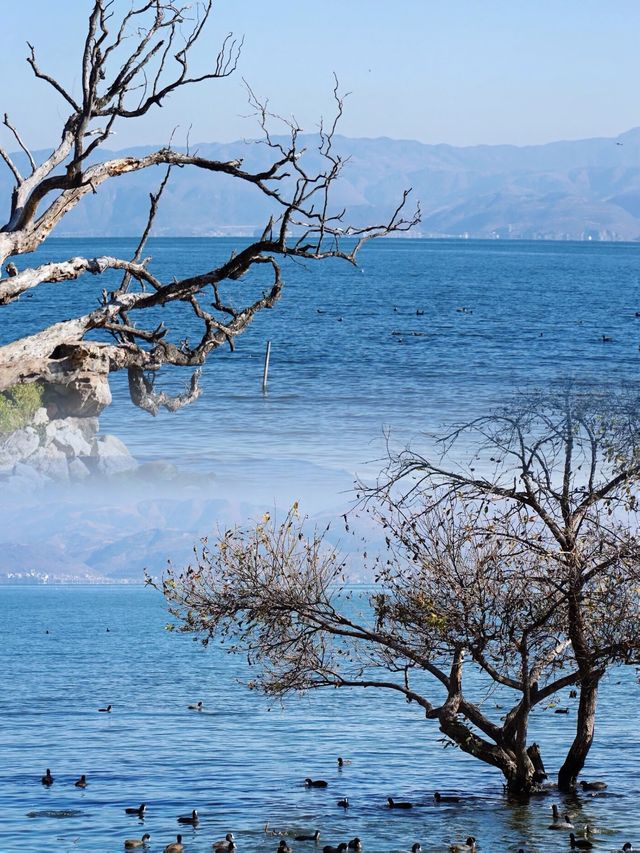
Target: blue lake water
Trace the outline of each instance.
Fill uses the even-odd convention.
[[[234,830],[241,851],[276,851],[278,839],[264,836],[263,823],[297,831],[321,830],[323,844],[361,836],[369,853],[409,850],[415,840],[434,853],[471,834],[479,837],[479,851],[568,850],[568,841],[547,831],[552,797],[518,805],[505,803],[499,774],[449,749],[443,750],[436,727],[399,699],[371,693],[324,693],[272,709],[236,682],[244,673],[242,662],[163,631],[167,616],[157,595],[142,588],[4,588],[0,589],[0,635],[5,658],[0,702],[0,851],[110,851],[122,849],[122,840],[151,832],[150,851],[162,850],[179,829],[174,817],[196,808],[203,814],[198,830],[184,830],[188,853],[211,850],[211,842]],[[277,308],[260,316],[237,342],[237,351],[213,353],[203,375],[204,396],[193,407],[152,419],[129,404],[124,377],[113,377],[114,405],[101,417],[102,430],[120,435],[140,460],[166,458],[185,468],[214,472],[213,498],[234,481],[234,500],[252,502],[260,478],[261,498],[268,500],[287,477],[294,497],[323,490],[324,505],[338,504],[337,490],[347,488],[352,474],[383,455],[385,426],[399,444],[503,402],[512,392],[569,376],[596,384],[636,379],[640,362],[640,245],[388,240],[367,246],[359,270],[340,263],[287,267],[285,292]],[[571,802],[578,826],[590,821],[604,829],[596,849],[614,850],[627,840],[640,844],[638,688],[632,669],[614,673],[603,686],[596,739],[585,775],[608,778],[613,796]],[[90,278],[85,282],[47,286],[4,310],[3,341],[93,307],[104,283]],[[186,274],[219,264],[242,240],[151,240],[156,275]],[[554,772],[576,716],[554,715],[551,709],[534,715],[531,738],[540,741],[548,771]],[[76,255],[131,254],[135,241],[51,240],[28,263]],[[465,794],[462,804],[436,808],[431,796],[435,789]],[[268,395],[261,394],[262,358],[267,338],[273,345]],[[388,795],[414,800],[411,813],[388,812],[384,804]],[[144,826],[124,814],[125,805],[150,804]],[[328,779],[328,791],[305,791],[301,781],[309,775]],[[185,376],[175,371],[164,376],[165,387],[178,389]],[[48,791],[38,781],[48,766],[57,780]],[[65,818],[26,815],[54,810],[80,812]],[[35,531],[39,515],[36,509],[19,513]],[[189,322],[178,320],[177,338],[194,333]],[[84,792],[71,784],[84,771],[90,780]],[[335,803],[344,794],[354,803],[346,814]],[[201,698],[204,713],[187,712],[186,705]],[[335,763],[339,753],[353,761],[340,772]],[[115,706],[111,716],[96,711],[108,702]],[[125,497],[114,491],[113,506]],[[486,700],[500,705],[499,693]]]
[[[187,853],[210,851],[212,842],[233,830],[241,853],[276,851],[278,839],[265,836],[263,824],[294,833],[320,831],[323,845],[360,836],[368,853],[407,851],[416,840],[430,853],[446,850],[451,842],[475,835],[481,852],[568,850],[566,834],[548,832],[552,802],[564,805],[557,793],[525,803],[506,802],[499,773],[452,749],[443,749],[437,727],[417,709],[396,697],[368,691],[328,691],[273,707],[237,682],[247,674],[242,660],[163,629],[168,618],[160,594],[142,587],[2,588],[0,595],[0,635],[3,651],[3,687],[0,697],[0,808],[0,850],[4,853],[23,851],[117,851],[126,839],[151,833],[150,851],[161,851],[179,830],[175,817],[196,808],[202,817],[198,829],[184,829]],[[640,840],[637,709],[640,691],[632,668],[613,672],[602,686],[596,738],[584,777],[608,779],[610,797],[572,799],[568,804],[577,826],[592,822],[602,831],[596,849],[617,850],[625,840]],[[575,702],[565,694],[559,701],[570,708],[569,715],[555,715],[552,708],[534,712],[530,737],[540,742],[548,772],[555,772],[575,721]],[[484,696],[485,708],[498,717],[508,697],[497,692]],[[435,806],[433,790],[464,795],[461,804]],[[412,812],[389,812],[386,796],[413,801]],[[125,807],[149,804],[144,824],[124,813]],[[327,790],[307,790],[302,783],[306,776],[328,780]],[[50,789],[43,788],[39,780],[48,766],[56,780]],[[81,791],[72,784],[84,772],[88,787]],[[202,700],[204,712],[188,711],[187,704]],[[352,762],[339,772],[336,759],[340,754]],[[352,805],[346,812],[335,803],[347,795]],[[315,849],[313,844],[293,843],[294,850]],[[112,703],[112,714],[99,713],[97,708]],[[50,812],[72,812],[65,818],[45,816]]]
[[[236,460],[292,459],[352,470],[383,453],[382,427],[389,427],[399,443],[501,402],[516,389],[542,385],[555,378],[573,377],[597,383],[637,377],[640,359],[640,244],[409,240],[401,239],[368,243],[357,269],[338,261],[315,264],[285,264],[285,290],[275,309],[258,315],[246,333],[237,339],[236,353],[221,349],[211,355],[203,376],[204,394],[195,406],[152,419],[129,404],[125,375],[112,377],[115,402],[102,416],[102,428],[120,435],[140,459],[163,457],[212,470]],[[104,282],[91,276],[79,282],[47,285],[4,310],[0,341],[95,307]],[[236,239],[155,239],[148,244],[154,272],[164,280],[212,268],[245,243]],[[95,254],[131,255],[135,240],[50,240],[28,262]],[[158,309],[151,322],[166,321],[176,340],[197,334],[187,313],[174,308]],[[268,395],[260,393],[265,340],[273,341]],[[175,370],[164,372],[159,384],[175,389],[183,385],[188,374]],[[236,304],[256,287],[249,276],[233,286]],[[602,334],[614,339],[603,344]]]

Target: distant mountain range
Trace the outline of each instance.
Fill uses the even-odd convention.
[[[335,208],[347,207],[352,225],[384,221],[396,205],[404,188],[413,188],[413,198],[420,201],[424,217],[413,235],[437,237],[624,240],[640,240],[640,127],[614,138],[599,138],[520,147],[510,145],[459,147],[389,139],[353,139],[338,136],[334,147],[350,158],[334,194]],[[154,233],[159,236],[196,236],[251,235],[262,231],[270,210],[269,202],[252,188],[225,177],[187,168],[175,170],[164,198]],[[154,169],[112,180],[65,218],[55,236],[133,236],[139,234],[147,217],[148,194],[160,181],[160,170]],[[229,144],[203,143],[191,148],[203,156],[220,159],[243,157],[246,169],[258,168],[267,152],[263,146],[244,141]],[[6,209],[12,185],[9,171],[0,169],[0,195]],[[142,154],[154,149],[150,146],[121,152],[102,152],[107,156],[129,153]],[[313,163],[315,137],[301,138]]]
[[[383,534],[368,518],[350,521],[352,536],[344,536],[344,526],[334,521],[350,508],[352,476],[347,470],[325,468],[303,461],[252,460],[240,460],[225,471],[222,465],[215,475],[178,469],[169,463],[153,462],[108,478],[94,477],[78,485],[55,481],[34,489],[33,480],[15,477],[2,480],[0,507],[3,523],[0,535],[0,589],[4,584],[111,583],[143,582],[145,569],[155,576],[163,573],[169,559],[179,568],[193,561],[193,549],[205,535],[214,537],[227,527],[262,518],[266,510],[283,518],[286,510],[276,510],[276,506],[289,506],[295,493],[310,510],[311,525],[323,530],[330,521],[335,522],[326,539],[331,544],[339,544],[343,552],[357,555],[365,530],[368,548],[382,550]],[[369,571],[358,557],[349,568],[349,576],[355,580],[370,579]]]

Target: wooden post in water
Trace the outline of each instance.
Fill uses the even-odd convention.
[[[268,340],[266,346],[263,375],[262,388],[263,393],[266,393],[267,389],[268,376],[270,356],[271,346],[270,340]]]

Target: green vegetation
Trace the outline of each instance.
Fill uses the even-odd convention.
[[[0,393],[0,435],[13,432],[28,424],[36,410],[42,406],[43,388],[40,383],[20,383],[5,391]]]

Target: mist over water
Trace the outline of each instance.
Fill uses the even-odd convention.
[[[184,564],[196,539],[222,525],[299,501],[302,509],[323,522],[349,508],[355,476],[373,477],[384,462],[386,429],[393,445],[432,446],[431,434],[503,403],[515,392],[569,377],[600,386],[637,379],[640,356],[640,246],[633,244],[520,243],[389,240],[367,246],[358,269],[339,263],[286,267],[283,299],[274,310],[258,316],[235,349],[213,353],[202,376],[203,396],[194,406],[153,419],[130,404],[124,376],[113,376],[114,404],[101,416],[101,431],[123,439],[143,468],[120,478],[35,490],[22,483],[2,484],[4,562],[14,546],[26,545],[60,565],[88,567],[115,580],[162,570],[168,557]],[[233,829],[241,851],[275,851],[279,840],[264,836],[263,823],[299,831],[320,829],[325,845],[360,835],[371,853],[408,850],[415,840],[434,853],[472,833],[480,840],[479,851],[568,849],[568,839],[546,831],[553,799],[506,805],[499,774],[439,743],[439,732],[415,708],[383,694],[329,692],[273,708],[236,682],[246,675],[242,662],[164,631],[164,604],[151,590],[134,588],[0,588],[0,635],[5,653],[5,677],[0,699],[0,803],[6,818],[0,831],[0,851],[121,850],[123,839],[152,833],[150,851],[162,850],[179,829],[174,817],[196,808],[203,814],[198,830],[183,829],[188,851],[211,850],[211,842]],[[627,840],[640,844],[637,709],[640,690],[630,670],[613,673],[602,688],[596,739],[585,776],[607,778],[613,796],[570,803],[579,815],[576,826],[591,821],[611,832],[600,836],[596,849],[614,850]],[[7,308],[4,341],[94,307],[104,282],[91,278],[72,286],[50,284]],[[219,264],[242,240],[151,240],[148,249],[160,277],[189,274]],[[549,773],[554,771],[575,719],[574,709],[566,716],[538,710],[532,722],[532,740],[540,741]],[[135,241],[51,240],[32,259],[133,253]],[[155,311],[151,324],[164,320],[178,339],[198,332],[171,308]],[[410,814],[391,813],[383,806],[389,794],[418,804]],[[464,793],[460,806],[434,807],[433,790]],[[260,391],[266,339],[273,342],[268,393]],[[124,806],[150,803],[144,826],[124,816]],[[160,386],[179,391],[188,374],[178,371],[161,374]],[[304,790],[302,780],[309,775],[329,779],[329,792]],[[47,791],[38,780],[49,765],[57,782]],[[339,774],[334,760],[340,753],[354,762]],[[84,771],[91,782],[84,792],[71,784]],[[244,279],[235,284],[237,303],[252,284]],[[354,804],[346,814],[334,802],[346,794]],[[27,813],[80,811],[64,819]],[[187,712],[186,705],[202,698],[205,713]],[[108,702],[115,706],[111,716],[96,712]],[[500,705],[509,698],[495,694],[485,700]]]

